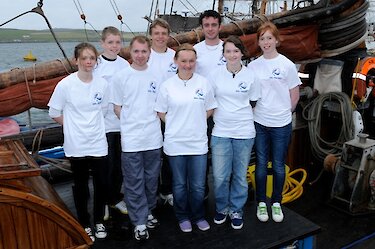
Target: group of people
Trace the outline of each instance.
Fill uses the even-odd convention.
[[[65,154],[71,162],[74,181],[73,192],[79,221],[92,240],[107,237],[104,221],[108,216],[107,207],[112,207],[128,214],[133,225],[135,240],[149,239],[149,230],[160,224],[153,211],[157,204],[158,184],[162,195],[173,206],[180,230],[184,232],[191,232],[194,224],[201,231],[210,230],[210,225],[206,218],[204,204],[207,175],[208,150],[211,149],[215,204],[214,224],[222,224],[229,218],[234,229],[241,229],[243,225],[243,209],[248,197],[248,186],[246,175],[252,149],[255,144],[257,162],[255,174],[256,184],[257,218],[264,223],[268,220],[267,202],[271,204],[272,217],[275,222],[283,221],[281,205],[285,173],[284,163],[292,130],[292,114],[298,101],[300,83],[295,65],[284,56],[278,53],[279,34],[276,26],[269,22],[264,23],[257,31],[258,44],[264,54],[246,66],[241,60],[248,55],[243,43],[237,36],[231,36],[223,41],[219,38],[222,17],[216,11],[208,10],[201,14],[199,19],[205,39],[196,45],[182,44],[175,51],[167,47],[170,29],[168,23],[161,19],[156,19],[150,27],[151,40],[145,36],[135,36],[130,43],[131,65],[118,56],[121,46],[121,35],[115,27],[108,27],[103,30],[101,43],[104,51],[99,57],[95,47],[87,43],[78,44],[73,52],[79,70],[58,83],[48,105],[50,116],[63,126]],[[90,169],[93,176],[94,198],[94,229],[92,229],[87,204],[89,196],[88,182]],[[273,193],[270,202],[266,198],[266,185],[268,158],[271,158],[274,176]],[[208,131],[207,121],[212,116],[213,129]]]

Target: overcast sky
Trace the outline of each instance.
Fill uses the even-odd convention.
[[[112,6],[111,1],[117,5],[119,12],[123,18],[123,22],[127,24],[133,31],[145,31],[147,28],[147,21],[142,18],[146,15],[149,16],[152,0],[44,0],[42,9],[50,22],[53,28],[84,28],[84,23],[80,16],[75,3],[79,3],[78,9],[82,9],[86,17],[87,27],[92,28],[87,24],[91,24],[96,30],[100,30],[109,25],[120,27],[121,23],[117,18],[117,14]],[[0,0],[0,24],[1,24],[22,13],[36,7],[38,0]],[[29,13],[1,27],[2,28],[35,29],[47,29],[47,26],[43,18],[39,15],[34,13]],[[199,11],[212,7],[212,0],[174,0],[174,10],[182,11],[189,9],[194,12],[194,9],[188,4],[190,3]],[[172,0],[164,0],[159,0],[159,8],[160,12],[164,12],[164,5],[166,1],[167,5],[167,12],[169,13]],[[125,26],[121,29],[128,31]],[[154,0],[155,5],[158,1]]]

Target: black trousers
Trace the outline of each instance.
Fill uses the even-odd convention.
[[[123,195],[121,192],[123,177],[121,166],[121,141],[120,132],[110,132],[106,134],[107,138],[108,146],[108,153],[106,169],[106,182],[108,191],[107,195],[106,204],[114,205],[123,200]]]
[[[83,227],[90,227],[90,215],[88,209],[88,201],[90,196],[89,185],[89,180],[90,170],[93,177],[93,214],[93,218],[94,224],[101,223],[103,222],[104,211],[105,195],[106,194],[105,173],[106,157],[70,157],[69,160],[71,164],[71,168],[73,172],[73,179],[74,183],[73,190],[73,195],[76,208],[77,212],[78,220]]]

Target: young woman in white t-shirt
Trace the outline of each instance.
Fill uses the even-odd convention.
[[[103,221],[104,211],[104,200],[106,192],[105,183],[105,175],[106,157],[108,153],[108,147],[105,133],[104,114],[107,107],[108,83],[104,78],[93,75],[93,70],[97,62],[97,51],[95,47],[88,43],[81,43],[75,47],[74,56],[78,67],[78,71],[61,80],[57,85],[52,95],[48,104],[50,117],[63,126],[64,140],[64,151],[67,158],[69,159],[73,173],[73,195],[76,206],[79,221],[87,233],[94,242],[95,238],[105,238],[107,234]],[[95,234],[92,233],[88,208],[89,189],[88,184],[90,169],[93,176],[94,200],[94,214]]]
[[[266,190],[267,168],[270,150],[271,151],[273,178],[273,189],[271,201],[272,218],[276,222],[282,222],[284,216],[281,208],[282,194],[285,178],[285,159],[289,144],[292,130],[292,114],[299,100],[299,86],[301,82],[298,76],[294,63],[278,52],[276,48],[279,44],[279,34],[278,30],[274,24],[269,21],[260,26],[257,32],[258,44],[264,54],[248,65],[253,69],[260,84],[261,90],[261,97],[254,109],[254,117],[256,132],[255,149],[256,147],[256,167],[255,174],[256,184],[257,216],[260,221],[264,222],[268,220],[268,215],[266,201]]]
[[[196,61],[196,53],[193,47],[188,44],[183,44],[176,50],[175,61],[178,67],[178,73],[161,84],[155,108],[159,116],[165,123],[165,129],[163,149],[168,158],[172,173],[172,187],[174,199],[174,209],[180,228],[184,232],[192,232],[192,223],[197,225],[200,230],[205,231],[211,228],[205,218],[204,205],[205,180],[207,165],[208,138],[207,137],[207,119],[212,113],[217,104],[214,98],[213,90],[207,79],[200,75],[194,73]]]
[[[214,88],[215,98],[218,102],[218,106],[215,110],[213,115],[214,125],[211,138],[212,166],[213,171],[216,213],[214,219],[215,224],[221,224],[225,222],[228,214],[231,220],[231,226],[235,229],[241,229],[243,225],[243,206],[245,205],[248,195],[248,185],[246,176],[252,148],[254,143],[255,132],[252,107],[250,102],[256,102],[260,94],[255,79],[253,71],[242,65],[241,60],[246,53],[245,48],[241,40],[236,36],[230,36],[225,41],[223,45],[223,54],[226,60],[226,68],[215,69],[209,77],[210,82]]]

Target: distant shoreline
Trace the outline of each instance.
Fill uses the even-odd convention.
[[[55,42],[50,30],[30,30],[12,29],[8,29],[0,28],[0,43],[36,43],[51,42]],[[97,32],[92,30],[74,29],[54,29],[54,32],[59,42],[84,42],[82,41],[96,42],[100,41],[100,36]],[[145,34],[145,32],[139,32],[135,33],[127,32],[123,32],[123,38],[125,42],[130,41],[134,35]]]

